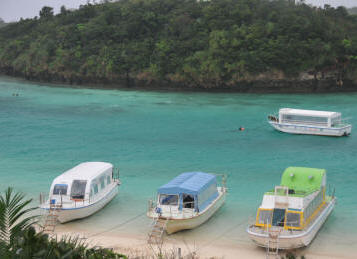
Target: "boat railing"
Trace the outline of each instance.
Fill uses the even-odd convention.
[[[190,218],[196,215],[197,215],[196,209],[193,207],[195,206],[194,202],[186,202],[182,203],[182,207],[181,210],[177,209],[178,208],[171,206],[167,206],[169,207],[169,211],[165,211],[163,212],[163,216],[167,216],[170,218]],[[186,208],[189,204],[192,208]]]
[[[148,202],[148,212],[153,214],[157,214],[159,216],[157,217],[174,218],[191,218],[199,213],[197,211],[195,208],[195,204],[194,201],[190,202],[185,202],[182,204],[182,208],[180,209],[179,210],[177,206],[165,206],[164,210],[158,206],[157,205],[158,203],[152,199],[151,198]]]
[[[49,194],[48,193],[40,192],[39,197],[39,202],[40,206],[41,206],[47,203],[48,201]]]
[[[120,169],[118,168],[113,168],[112,176],[113,180],[119,183],[120,185]]]
[[[315,126],[319,126],[328,127],[328,126],[327,122],[308,121],[302,120],[291,120],[283,119],[282,122],[283,123],[295,124],[304,125]]]
[[[342,127],[349,126],[351,125],[349,121],[352,118],[350,117],[346,117],[348,118],[343,118],[331,125],[331,127]]]
[[[41,192],[39,195],[39,204],[40,206],[53,204],[52,201],[55,200],[57,205],[62,205],[64,203],[63,198],[61,194],[56,195],[56,196],[60,196],[60,198],[58,201],[58,197],[54,198],[53,195],[49,195],[48,193]]]
[[[213,174],[217,176],[215,177],[221,177],[221,186],[217,186],[219,187],[222,187],[224,192],[228,191],[227,190],[226,184],[227,182],[227,174]]]
[[[269,114],[268,117],[268,121],[277,122],[279,122],[279,116],[276,114]]]
[[[294,220],[284,221],[284,226],[273,226],[272,223],[272,218],[270,218],[270,220],[266,219],[264,223],[265,224],[261,224],[257,225],[257,219],[255,214],[255,216],[251,215],[248,220],[248,227],[251,231],[256,232],[263,234],[265,234],[269,236],[269,234],[273,228],[273,231],[279,231],[281,234],[284,233],[284,235],[294,234],[295,233],[291,230],[295,230],[299,231],[298,227],[295,227],[299,224],[303,223],[298,220]]]
[[[198,214],[196,209],[195,208],[195,204],[192,200],[192,202],[185,202],[184,201],[182,210],[184,217],[185,218],[190,218]]]
[[[332,197],[333,199],[335,196],[335,187],[330,184],[328,186],[327,192],[328,196]]]
[[[45,193],[40,192],[39,199],[40,206],[43,206],[50,205],[52,200],[56,200],[56,204],[66,207],[66,206],[71,207],[77,208],[78,206],[83,207],[83,206],[92,204],[103,198],[103,195],[97,195],[91,196],[90,193],[85,193],[84,196],[89,198],[77,199],[72,199],[74,198],[69,199],[66,197],[68,199],[64,199],[62,194],[59,194],[54,197],[54,195],[50,195]],[[120,183],[119,179],[115,179],[114,182],[119,181],[119,184]],[[58,198],[59,195],[59,200]]]
[[[67,205],[72,205],[74,201],[75,207],[77,207],[77,205],[82,204],[84,205],[87,201],[90,203],[90,199],[72,199],[68,201],[65,200],[61,194],[57,195],[54,198],[54,195],[49,196],[49,195],[44,193],[40,193],[39,200],[40,206],[44,206],[48,205],[49,207],[51,204],[55,204],[52,202],[54,201],[56,205],[62,205],[60,206]],[[59,200],[58,198],[59,195]]]
[[[312,193],[316,191],[316,189],[311,188],[309,189],[303,190],[289,189],[288,194],[288,196],[295,197],[303,197]],[[265,193],[271,195],[275,195],[279,196],[280,195],[284,196],[287,195],[283,192],[277,191],[279,192],[275,192],[275,189],[274,189],[267,192]]]

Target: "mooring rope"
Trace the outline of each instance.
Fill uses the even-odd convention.
[[[220,235],[219,235],[213,239],[197,248],[196,251],[196,252],[207,246],[211,244],[215,241],[221,238],[227,234],[231,232],[237,228],[238,227],[246,223],[246,220],[243,221],[236,224],[232,227],[232,226],[230,227]]]
[[[110,229],[104,230],[90,235],[86,238],[91,238],[95,236],[101,235],[102,234],[107,233],[113,230],[121,227],[133,221],[146,214],[146,212],[142,212],[144,213],[141,213],[123,222],[113,226]]]

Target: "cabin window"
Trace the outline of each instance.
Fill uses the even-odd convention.
[[[331,125],[332,127],[337,126],[341,123],[341,117],[339,116],[337,117],[336,117],[332,119],[331,120]]]
[[[261,224],[269,224],[267,225],[271,224],[272,214],[272,210],[269,210],[259,209],[259,214],[258,223]]]
[[[296,213],[288,212],[286,216],[286,226],[289,227],[300,227],[300,213]]]
[[[86,180],[73,180],[72,184],[71,193],[71,198],[74,199],[84,199],[85,195],[85,191],[87,182]]]
[[[107,176],[107,184],[109,185],[111,182],[111,177],[109,176]]]
[[[178,204],[178,195],[174,195],[160,194],[159,201],[160,199],[160,204],[162,205],[166,205],[177,206]]]
[[[183,208],[189,208],[193,209],[194,207],[194,197],[191,195],[187,194],[183,194]]]
[[[203,192],[199,193],[197,198],[198,200],[198,207],[201,207],[206,201],[210,199],[216,194],[217,194],[217,187],[216,183],[212,183],[207,189],[206,188]]]
[[[319,206],[320,206],[323,201],[323,193],[321,190],[310,203],[304,210],[304,216],[305,220],[309,219],[314,213]]]
[[[105,178],[103,175],[100,179],[101,189],[104,189],[105,187]]]
[[[324,117],[317,117],[298,115],[287,115],[285,114],[281,117],[283,118],[283,122],[301,122],[321,124],[327,124],[328,120],[328,118]]]
[[[56,184],[54,187],[53,191],[53,195],[67,195],[67,191],[68,185],[66,184]]]
[[[274,226],[278,226],[282,227],[284,226],[285,216],[285,209],[274,209],[273,212],[272,225]]]
[[[94,194],[97,194],[98,192],[98,185],[96,184],[94,184],[93,187]]]

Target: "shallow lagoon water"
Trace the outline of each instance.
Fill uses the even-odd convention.
[[[108,161],[120,167],[122,184],[119,195],[103,210],[89,218],[69,223],[76,227],[98,231],[125,232],[136,235],[149,227],[150,221],[143,216],[137,218],[130,223],[117,228],[112,228],[144,212],[149,198],[154,197],[156,188],[165,183],[178,174],[187,171],[201,171],[227,174],[229,191],[226,204],[211,220],[197,229],[180,233],[178,237],[190,236],[194,239],[207,239],[207,243],[217,238],[235,243],[251,244],[244,232],[249,220],[253,219],[264,192],[271,189],[280,182],[280,176],[287,166],[300,166],[326,168],[328,172],[328,183],[335,187],[338,204],[316,239],[308,249],[323,251],[330,248],[331,242],[340,251],[357,243],[357,219],[356,189],[357,183],[357,133],[354,127],[350,137],[327,137],[283,134],[273,130],[266,121],[266,116],[282,107],[293,107],[307,109],[341,111],[344,117],[351,117],[350,122],[357,126],[357,93],[297,95],[265,94],[158,92],[81,89],[64,88],[36,84],[1,76],[0,81],[0,190],[10,185],[36,199],[40,192],[48,192],[52,178],[83,161]],[[246,131],[238,130],[242,126]],[[19,92],[19,96],[12,95]]]

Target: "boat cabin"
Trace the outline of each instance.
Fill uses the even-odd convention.
[[[341,113],[335,112],[324,111],[306,110],[286,108],[279,109],[279,122],[282,123],[295,124],[312,125],[326,127],[334,127],[341,124]]]
[[[161,212],[174,211],[178,212],[189,209],[198,212],[204,211],[210,204],[214,200],[218,197],[216,175],[200,172],[187,172],[179,175],[169,182],[158,189],[158,202],[157,206]]]
[[[50,189],[50,195],[51,203],[62,202],[60,203],[82,202],[86,201],[89,202],[95,200],[106,188],[109,185],[113,182],[113,164],[102,162],[86,162],[78,165],[55,178]]]
[[[297,230],[302,230],[312,222],[316,217],[326,201],[325,193],[326,187],[326,171],[323,169],[296,167],[289,167],[284,172],[282,176],[280,186],[276,186],[274,190],[269,192],[265,193],[262,203],[258,210],[255,225],[266,228],[271,226],[278,227],[283,227],[284,229]]]

